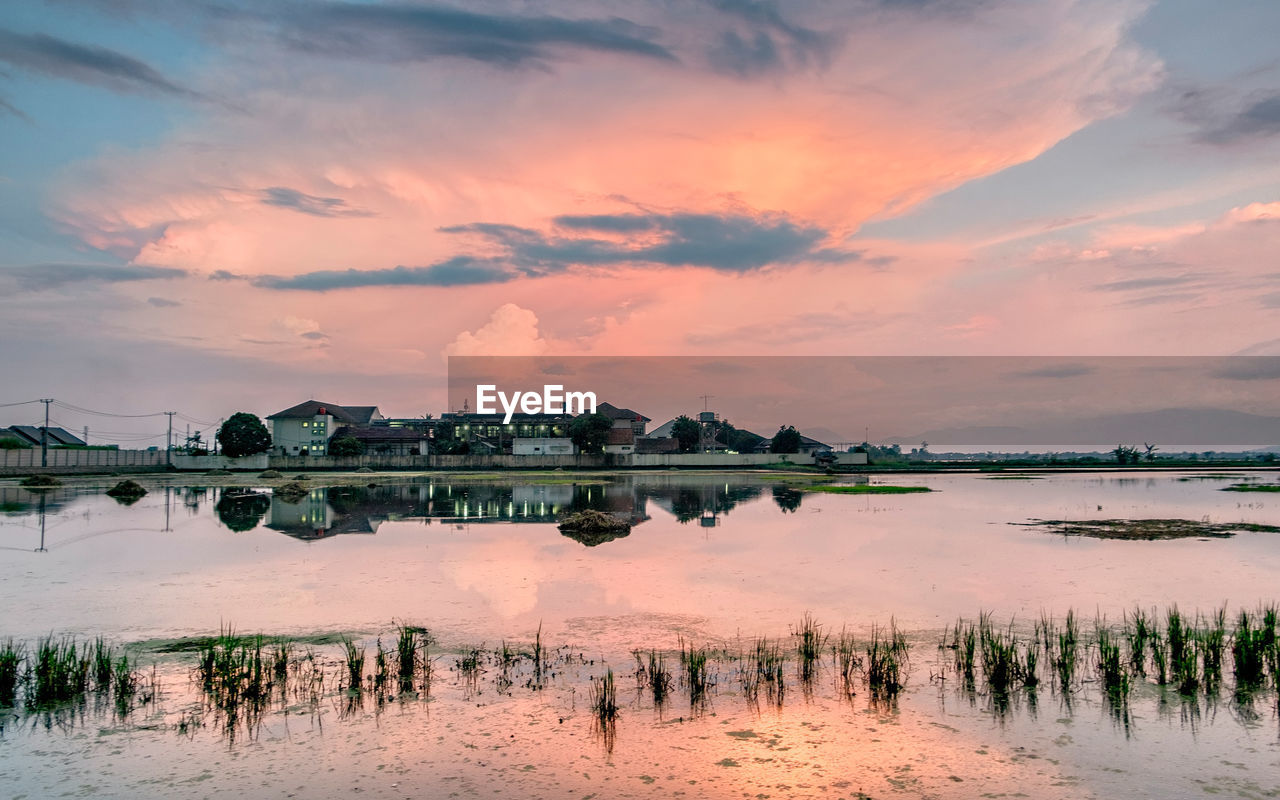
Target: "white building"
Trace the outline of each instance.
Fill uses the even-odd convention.
[[[517,437],[512,440],[512,455],[571,455],[576,453],[576,448],[571,439],[567,438],[523,438]]]
[[[266,417],[272,440],[272,453],[283,455],[307,455],[320,456],[328,454],[328,444],[336,429],[344,425],[367,425],[374,420],[383,419],[376,406],[354,406],[346,407],[314,400],[310,400]]]

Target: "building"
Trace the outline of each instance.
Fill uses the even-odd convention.
[[[512,440],[512,455],[571,455],[577,453],[577,448],[569,438],[525,438],[517,437]]]
[[[334,433],[331,440],[346,437],[354,438],[362,445],[366,454],[407,456],[426,455],[430,453],[430,437],[427,431],[418,428],[396,427],[376,425],[348,425],[339,427]]]
[[[604,453],[617,454],[631,454],[636,452],[636,433],[629,427],[612,427],[608,432],[604,448]]]
[[[478,414],[467,412],[448,412],[441,415],[436,427],[436,438],[451,438],[461,442],[468,442],[474,451],[502,453],[514,453],[513,444],[516,439],[562,439],[567,437],[569,424],[574,417],[566,414],[514,414],[509,422],[504,422],[503,414]]]
[[[606,402],[600,402],[596,408],[596,413],[611,418],[614,429],[630,429],[636,437],[646,436],[646,425],[651,421],[648,417],[628,408],[620,408]]]
[[[367,425],[382,418],[376,406],[354,406],[349,409],[340,405],[313,400],[309,400],[266,417],[272,439],[272,452],[281,455],[327,455],[329,442],[338,428],[342,426]]]
[[[59,427],[52,427],[16,425],[5,429],[0,429],[0,436],[17,439],[22,443],[35,447],[40,447],[46,431],[47,433],[47,447],[86,447],[86,442],[80,438]]]

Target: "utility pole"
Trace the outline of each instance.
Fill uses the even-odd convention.
[[[40,399],[45,406],[45,414],[44,425],[41,432],[42,468],[47,466],[47,450],[49,417],[49,408],[54,399]]]
[[[169,417],[168,424],[166,451],[166,464],[172,466],[172,433],[173,417],[177,413],[173,411],[163,412]]]

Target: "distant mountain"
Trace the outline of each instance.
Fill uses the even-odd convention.
[[[1280,442],[1280,418],[1220,409],[1175,409],[1107,415],[1068,421],[1054,420],[1039,426],[970,426],[933,429],[911,436],[892,437],[888,442],[903,445],[916,445],[923,441],[929,442],[931,447],[950,445],[989,445],[993,446],[1138,444],[1214,446],[1237,445],[1268,445]]]

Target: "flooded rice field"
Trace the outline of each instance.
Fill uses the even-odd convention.
[[[0,496],[0,795],[16,797],[329,797],[961,797],[1274,796],[1280,792],[1280,651],[1274,602],[1280,600],[1280,497],[1265,491],[1222,491],[1276,484],[1275,472],[1218,474],[1127,471],[1023,476],[968,474],[874,476],[865,487],[846,477],[689,473],[481,478],[376,474],[347,486],[274,493],[280,481],[243,478],[239,487],[176,485],[150,480],[141,499],[106,497],[107,479],[34,492],[9,483]],[[560,533],[558,518],[592,508],[629,520],[630,532],[597,536]],[[878,492],[885,485],[928,488],[928,492]],[[12,698],[2,691],[12,661]]]

